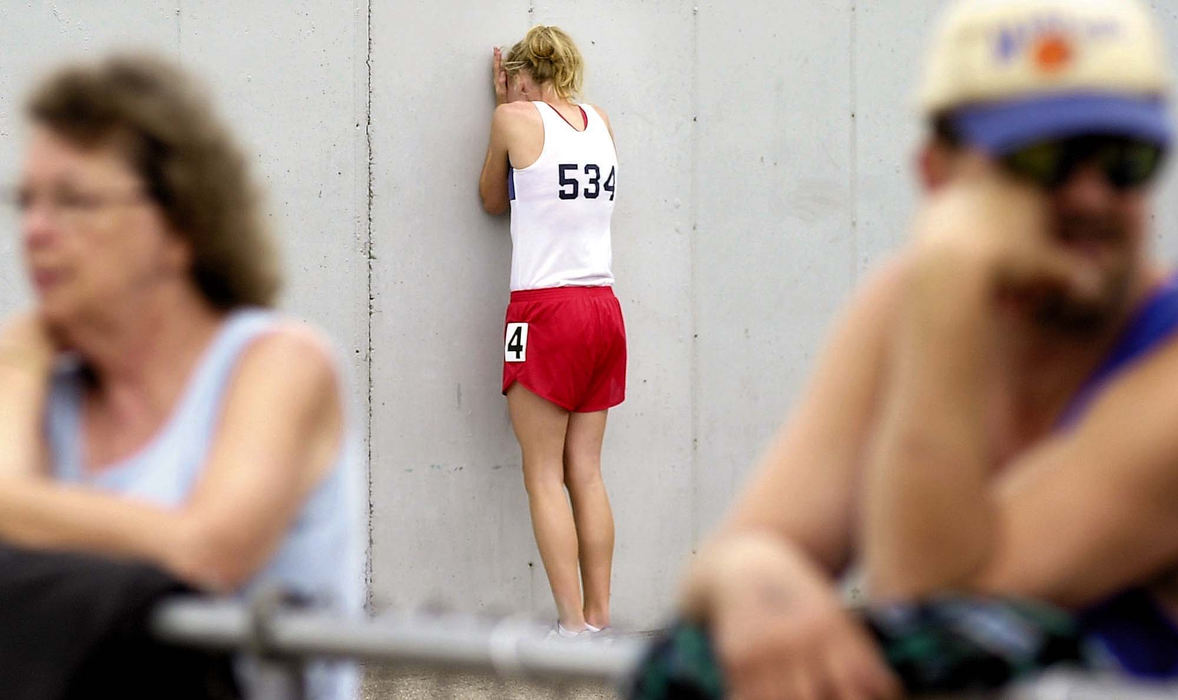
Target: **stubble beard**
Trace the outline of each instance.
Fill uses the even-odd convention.
[[[1099,335],[1120,322],[1128,311],[1132,283],[1140,271],[1136,256],[1129,249],[1133,237],[1124,221],[1114,217],[1073,216],[1063,218],[1059,223],[1058,240],[1065,245],[1089,241],[1114,247],[1115,259],[1103,272],[1098,293],[1093,297],[1079,298],[1062,290],[1054,294],[1047,294],[1032,310],[1032,320],[1036,326],[1051,333],[1083,340]]]

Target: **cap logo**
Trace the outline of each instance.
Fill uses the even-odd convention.
[[[1069,38],[1061,34],[1047,34],[1039,38],[1033,52],[1034,64],[1044,73],[1053,73],[1063,69],[1071,60],[1074,54],[1074,48]]]
[[[1008,23],[996,28],[994,38],[994,56],[999,64],[1008,64],[1025,56],[1030,59],[1032,65],[1045,73],[1057,72],[1068,66],[1078,53],[1078,46],[1083,43],[1095,43],[1114,39],[1122,35],[1122,27],[1114,18],[1086,18],[1054,13],[1031,17],[1017,23]]]

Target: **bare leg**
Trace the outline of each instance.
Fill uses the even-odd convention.
[[[591,413],[572,413],[569,418],[564,453],[565,472],[564,477],[572,502],[580,555],[581,575],[584,585],[584,620],[596,627],[607,627],[610,620],[609,604],[614,533],[614,525],[607,492],[601,474],[601,452],[607,414],[605,410]]]
[[[538,396],[517,383],[508,390],[507,397],[510,417],[522,454],[524,481],[528,496],[534,535],[555,601],[561,626],[573,631],[581,631],[585,625],[578,572],[578,544],[573,515],[563,487],[563,450],[569,419],[569,412]]]

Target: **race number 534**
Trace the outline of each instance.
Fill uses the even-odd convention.
[[[528,323],[508,323],[505,336],[505,340],[504,357],[506,362],[524,362],[526,359],[526,351],[528,335]]]

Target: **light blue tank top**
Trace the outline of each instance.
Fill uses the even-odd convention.
[[[229,314],[187,382],[186,388],[168,421],[139,453],[94,473],[87,473],[82,462],[81,427],[82,372],[79,366],[63,366],[55,374],[47,407],[46,427],[54,477],[62,481],[83,484],[169,507],[183,503],[198,481],[218,424],[225,393],[238,362],[250,343],[280,323],[283,318],[270,310],[246,309]],[[337,462],[311,494],[272,559],[240,592],[245,597],[258,587],[274,583],[352,616],[361,612],[364,592],[364,471],[360,436],[349,418],[343,447]],[[341,700],[355,696],[358,675],[350,664],[315,663],[309,672],[310,697],[316,700]],[[249,686],[251,672],[247,669],[242,680]]]

